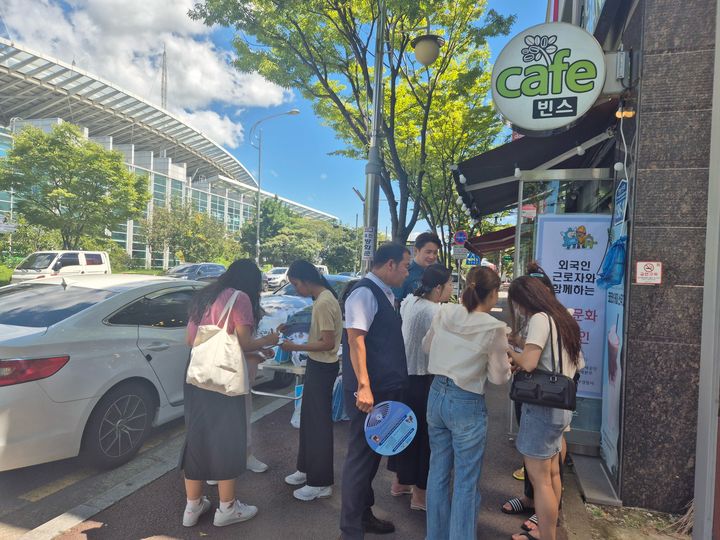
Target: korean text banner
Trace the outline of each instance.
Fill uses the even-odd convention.
[[[536,247],[536,258],[552,281],[559,301],[573,312],[573,316],[580,326],[582,349],[587,367],[582,371],[577,396],[598,399],[602,399],[602,374],[605,337],[605,291],[598,288],[595,282],[597,272],[601,265],[607,245],[611,216],[594,214],[539,215],[537,222],[538,232]]]

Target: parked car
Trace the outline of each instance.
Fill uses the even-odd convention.
[[[274,267],[266,273],[268,279],[268,283],[269,287],[273,289],[277,289],[283,286],[288,283],[287,272],[289,267]]]
[[[325,265],[315,265],[320,274],[324,275],[328,275],[329,273],[328,267]]]
[[[345,276],[355,278],[361,277],[359,272],[352,272],[346,271],[348,272],[341,272],[337,275]]]
[[[165,272],[166,276],[181,279],[207,281],[214,281],[227,270],[223,265],[215,263],[184,263],[171,268]]]
[[[184,371],[190,348],[185,343],[188,305],[193,293],[204,283],[143,275],[85,276],[47,278],[0,288],[0,460],[1,471],[72,457],[82,453],[100,467],[114,467],[126,462],[136,454],[152,427],[182,416]]]
[[[101,251],[73,251],[49,250],[36,252],[29,255],[17,266],[12,275],[11,282],[15,283],[58,275],[89,274],[111,274],[111,264],[107,252]]]

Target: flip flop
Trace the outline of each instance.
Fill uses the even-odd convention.
[[[521,467],[513,472],[512,474],[513,478],[519,481],[524,481],[525,479],[525,472],[524,467]]]
[[[531,521],[530,522],[535,524],[535,525],[537,529],[538,523],[538,519],[537,514],[533,514],[527,521]],[[534,528],[532,529],[529,527],[524,523],[520,527],[525,531],[530,532],[531,530],[535,530]]]
[[[528,532],[524,532],[526,531],[520,533],[516,533],[519,534],[519,535],[527,538],[530,540],[541,540],[537,537],[533,536]]]
[[[390,494],[394,497],[400,497],[404,495],[412,494],[412,487],[408,487],[407,489],[402,489],[399,491],[395,491],[391,486]]]
[[[526,507],[519,498],[515,497],[507,500],[501,507],[501,511],[506,514],[512,514],[510,515],[521,514],[525,514],[532,513],[535,511],[534,507]],[[511,506],[511,510],[507,510],[503,505],[508,504]]]

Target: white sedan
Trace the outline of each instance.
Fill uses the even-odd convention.
[[[202,283],[138,275],[109,275],[54,278],[0,288],[0,471],[8,470],[76,456],[82,451],[98,466],[113,467],[132,459],[153,427],[183,415],[183,381],[190,348],[185,344],[188,304],[194,292]]]

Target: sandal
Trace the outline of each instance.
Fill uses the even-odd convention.
[[[530,532],[529,532],[523,531],[525,532],[517,533],[517,534],[523,537],[525,537],[529,539],[530,540],[540,540],[539,538],[531,535]]]
[[[536,529],[538,525],[538,519],[537,514],[533,514],[527,521],[528,521],[534,524],[536,526],[531,528],[524,523],[520,527],[525,531],[529,532]]]
[[[532,513],[535,511],[534,507],[526,507],[522,502],[520,498],[515,497],[507,500],[501,507],[501,511],[506,514],[523,514]],[[507,510],[505,507],[505,503],[511,506],[511,510]]]
[[[390,492],[391,496],[396,497],[400,497],[404,495],[412,494],[412,488],[413,487],[409,486],[405,488],[400,488],[400,489],[396,491],[393,485],[390,490]]]
[[[525,471],[524,466],[523,466],[512,473],[513,478],[519,481],[524,481],[525,479]]]

